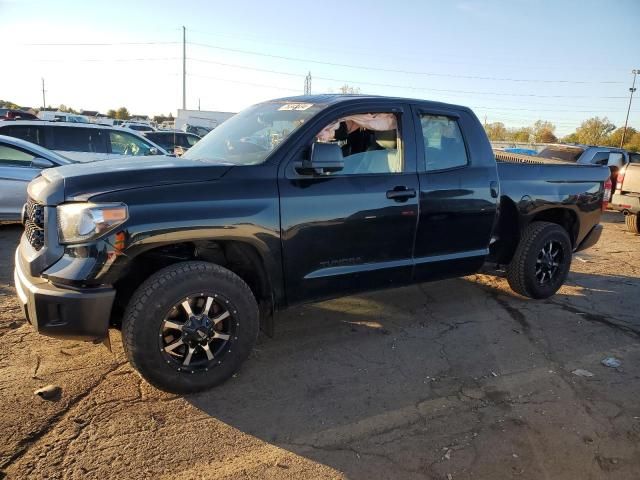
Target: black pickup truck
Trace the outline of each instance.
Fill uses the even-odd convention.
[[[469,108],[411,99],[359,96],[323,95],[280,99],[252,106],[216,128],[181,158],[114,160],[49,169],[30,183],[23,218],[25,230],[15,256],[15,285],[27,319],[42,335],[98,341],[108,339],[108,328],[120,328],[129,362],[153,385],[169,391],[184,393],[207,389],[229,378],[249,354],[261,327],[272,334],[274,313],[291,305],[365,291],[471,274],[488,262],[506,266],[509,284],[518,293],[535,299],[553,296],[568,275],[573,252],[592,246],[599,238],[607,167],[566,165],[558,162],[497,162],[481,124]]]

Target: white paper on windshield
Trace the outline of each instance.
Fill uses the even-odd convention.
[[[302,111],[307,109],[313,106],[313,104],[309,103],[289,103],[291,104],[286,104],[277,109],[280,111]]]

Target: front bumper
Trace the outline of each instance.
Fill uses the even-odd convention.
[[[53,337],[91,341],[100,340],[107,336],[112,306],[115,295],[115,289],[108,287],[74,289],[57,287],[43,278],[31,276],[22,265],[18,249],[15,256],[14,282],[23,311],[27,321],[33,325],[39,333]]]
[[[575,252],[581,251],[589,248],[596,244],[599,240],[601,236],[603,229],[603,225],[597,224],[592,228],[579,245],[576,249]]]

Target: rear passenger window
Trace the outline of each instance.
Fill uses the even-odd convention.
[[[445,116],[425,115],[421,115],[420,119],[422,129],[424,145],[426,171],[430,171],[443,170],[468,165],[468,160],[466,150],[459,126],[456,120]]]
[[[39,145],[44,145],[44,140],[43,129],[41,126],[25,125],[9,125],[11,126],[0,127],[0,134],[22,139]]]
[[[80,128],[72,127],[53,127],[53,150],[84,152],[100,153],[104,153],[104,149],[102,146],[102,141],[99,129]]]

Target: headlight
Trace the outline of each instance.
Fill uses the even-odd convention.
[[[126,205],[122,204],[67,203],[57,206],[57,213],[58,227],[60,242],[64,244],[86,242],[99,237],[107,233],[123,223],[128,219],[128,210]]]

